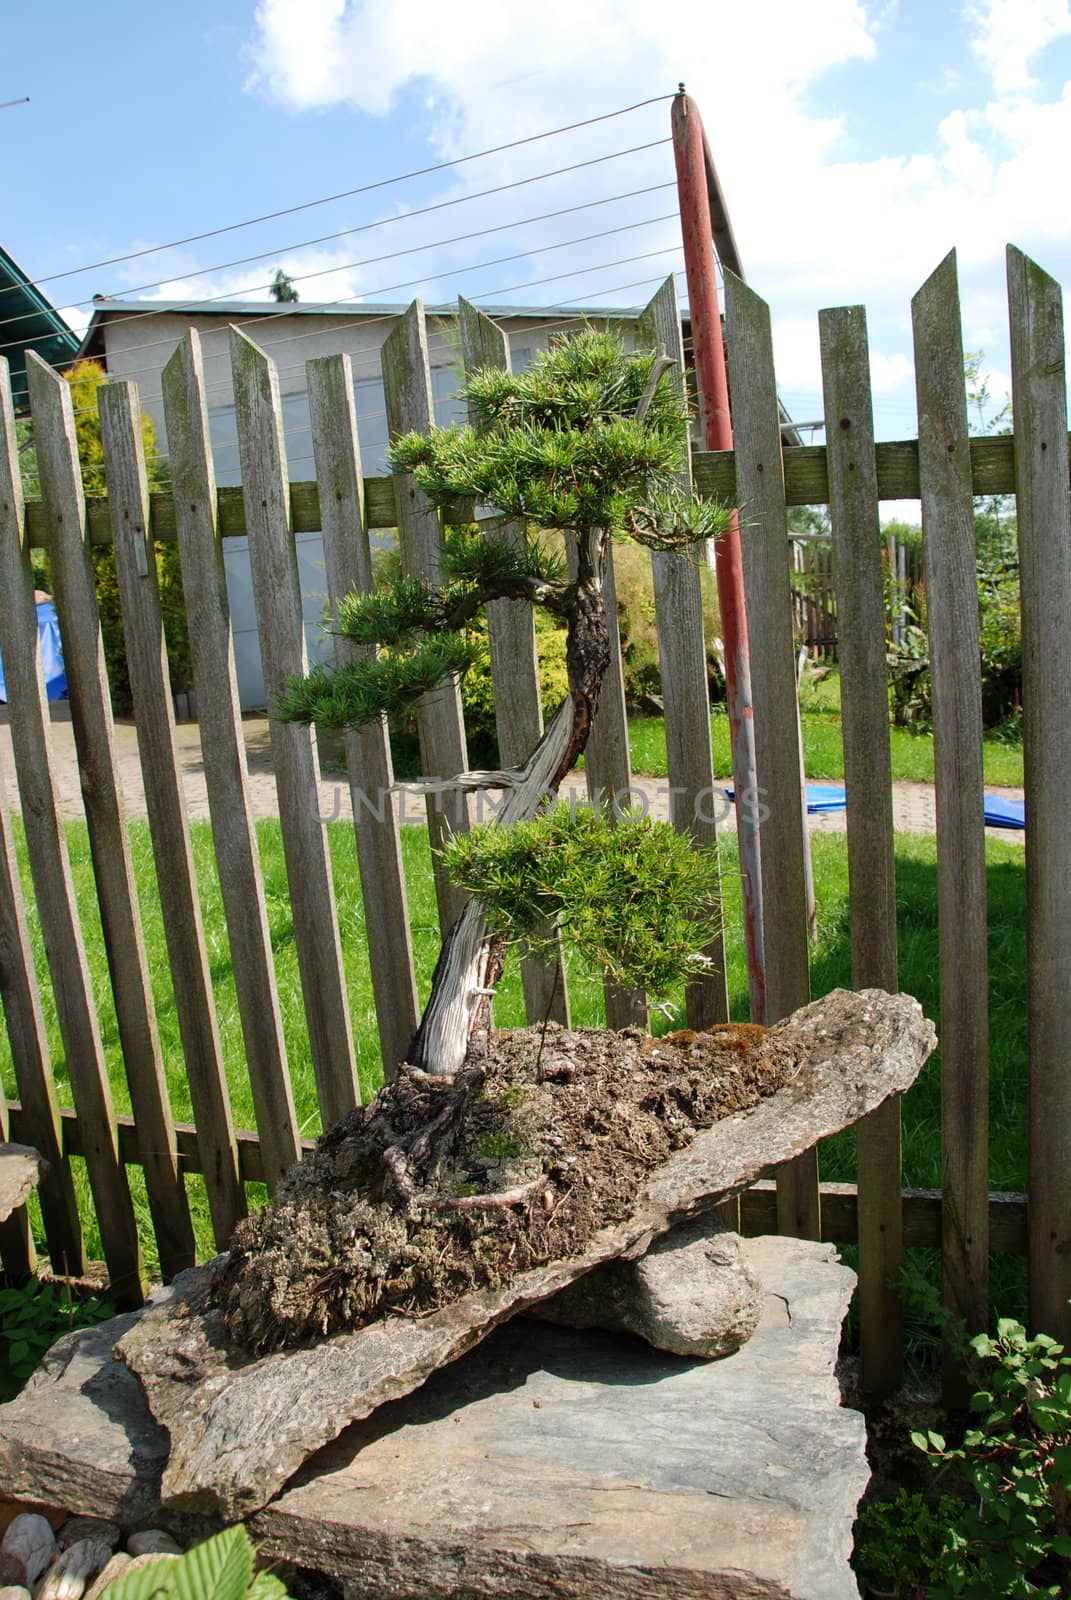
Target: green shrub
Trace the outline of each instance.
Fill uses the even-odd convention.
[[[912,1433],[912,1440],[938,1468],[964,1479],[972,1492],[949,1527],[928,1594],[935,1600],[989,1600],[1040,1595],[1058,1597],[1071,1594],[1071,1362],[1059,1344],[1044,1334],[1029,1339],[1021,1323],[1001,1318],[995,1338],[983,1334],[970,1342],[982,1364],[981,1385],[969,1404],[977,1423],[966,1430],[961,1445],[950,1447],[938,1432]]]
[[[856,1542],[853,1563],[857,1574],[872,1594],[897,1596],[899,1600],[926,1600],[933,1573],[942,1557],[949,1527],[962,1508],[962,1502],[943,1495],[934,1505],[920,1495],[901,1488],[892,1500],[876,1500],[863,1507],[856,1524]]]
[[[497,745],[493,684],[491,672],[486,620],[482,615],[471,631],[481,648],[478,658],[462,679],[462,699],[467,737],[474,750]],[[565,656],[566,634],[551,615],[542,609],[533,608],[542,703],[545,718],[549,719],[569,693]]]
[[[559,927],[564,944],[590,966],[624,985],[662,995],[684,975],[705,971],[702,947],[711,941],[720,923],[719,882],[716,856],[696,848],[670,825],[626,816],[615,825],[595,812],[562,804],[508,828],[488,824],[454,836],[441,852],[450,879],[480,902],[492,931],[526,941],[533,949],[549,954],[547,924]]]
[[[621,638],[626,697],[630,705],[641,705],[647,700],[661,695],[662,689],[650,552],[632,545],[617,543],[613,553],[619,629]],[[712,699],[724,698],[724,688],[720,638],[721,626],[715,574],[703,561],[697,547],[693,558],[699,560],[703,605],[704,638],[706,644],[708,681]]]
[[[15,1396],[34,1372],[47,1350],[64,1334],[103,1321],[115,1314],[115,1307],[105,1298],[75,1299],[68,1285],[31,1279],[24,1286],[0,1289],[0,1402],[6,1402]]]

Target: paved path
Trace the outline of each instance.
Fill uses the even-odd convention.
[[[277,816],[277,800],[271,760],[269,724],[265,718],[249,718],[243,722],[254,812],[257,817]],[[60,804],[64,816],[81,817],[83,812],[72,730],[65,704],[55,708],[52,736]],[[208,819],[209,814],[198,724],[182,723],[175,728],[180,764],[190,819]],[[896,783],[893,792],[894,824],[899,831],[933,835],[936,830],[933,786],[919,783]],[[129,816],[142,817],[147,813],[134,724],[125,720],[116,724],[118,763]],[[352,816],[348,783],[342,774],[329,769],[320,780],[320,812],[326,821]],[[649,815],[658,819],[668,816],[669,780],[638,777],[634,782],[637,806],[645,804]],[[0,774],[11,803],[17,804],[14,767],[6,707],[0,706]],[[424,823],[425,809],[421,796],[404,792],[393,799],[403,823]],[[735,828],[734,807],[724,799],[723,782],[717,782],[709,805],[720,826]],[[845,831],[844,811],[810,816],[812,831]],[[564,791],[584,799],[586,792],[582,773],[569,780]],[[986,833],[1008,840],[1022,840],[1025,835],[1014,830],[988,828]],[[1011,798],[1022,798],[1022,788],[990,791]],[[485,801],[488,821],[493,814],[493,801],[478,795],[475,802]]]

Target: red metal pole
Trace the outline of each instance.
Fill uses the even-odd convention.
[[[729,531],[715,543],[715,562],[725,653],[727,692],[749,982],[750,1009],[753,1020],[765,1021],[765,991],[757,779],[748,637],[739,524],[734,513]],[[733,441],[721,319],[715,270],[707,149],[698,107],[682,90],[672,101],[672,127],[701,424],[707,450],[731,450]],[[722,233],[732,239],[727,216],[717,218]],[[709,178],[717,188],[711,161]]]

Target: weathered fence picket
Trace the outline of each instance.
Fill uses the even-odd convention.
[[[985,1330],[988,1301],[988,975],[982,721],[976,557],[955,253],[945,259],[914,297],[912,302],[920,437],[919,467],[925,549],[934,726],[938,853],[937,876],[941,983],[943,1258],[945,1302],[972,1334]],[[949,1361],[949,1382],[957,1381]]]
[[[544,724],[533,607],[524,601],[502,599],[486,607],[495,708],[496,731],[501,765],[505,768],[523,765],[542,736]],[[522,961],[521,972],[527,1020],[533,1024],[547,1019],[570,1026],[568,992],[559,936],[557,960],[544,962],[528,957]],[[463,356],[467,374],[488,366],[511,370],[508,337],[495,323],[462,297],[457,304]],[[495,533],[523,550],[526,530],[516,522],[495,523]]]
[[[9,797],[0,778],[0,995],[22,1111],[24,1136],[47,1162],[38,1190],[50,1261],[54,1272],[79,1276],[85,1271],[86,1259],[70,1164],[64,1159],[61,1123],[50,1065],[48,1046],[9,817]]]
[[[113,720],[93,572],[84,538],[84,511],[80,483],[72,477],[68,453],[52,467],[53,493],[66,499],[71,513],[56,525],[52,551],[58,617],[68,669],[68,692],[99,907],[126,1078],[134,1111],[146,1134],[145,1183],[162,1270],[171,1275],[194,1262],[194,1232],[181,1172],[160,1047],[122,794],[116,775]],[[37,414],[43,421],[46,406],[57,425],[62,425],[61,405],[67,389],[46,366],[35,368]],[[25,614],[29,649],[33,630],[32,577],[25,563],[20,574],[18,603]]]
[[[0,582],[0,640],[9,692],[15,711],[10,728],[23,816],[32,822],[26,831],[26,843],[74,1104],[85,1124],[84,1156],[112,1286],[121,1301],[137,1301],[143,1289],[140,1243],[125,1168],[120,1157],[111,1093],[72,881],[64,828],[57,807],[48,736],[48,713],[39,661],[28,544],[24,536],[13,417],[6,366],[0,375],[0,429],[0,495],[4,524],[0,529],[4,581]],[[45,364],[28,360],[27,371],[31,401],[42,432],[38,455],[44,501],[55,535],[54,543],[61,552],[67,533],[81,541],[83,506],[74,440],[74,422],[69,390]]]
[[[897,990],[897,942],[888,685],[884,629],[883,571],[866,316],[862,306],[820,312],[819,319],[829,471],[832,544],[837,600],[851,927],[853,984]],[[860,1335],[863,1385],[869,1393],[889,1393],[901,1379],[903,1334],[901,1302],[893,1284],[903,1264],[901,1122],[899,1101],[892,1100],[862,1121],[857,1128]]]
[[[389,434],[392,442],[410,431],[427,432],[435,424],[424,307],[417,299],[382,346],[381,357]],[[418,701],[417,720],[423,777],[443,783],[468,769],[468,759],[460,691],[457,679],[450,679]],[[438,514],[411,473],[394,470],[397,530],[403,567],[407,575],[421,577],[431,583],[442,582],[442,531]],[[428,791],[426,801],[440,928],[444,936],[463,909],[466,897],[446,876],[437,854],[450,832],[465,831],[469,825],[468,799],[460,788]]]
[[[1071,1082],[1067,1052],[1067,1005],[1071,982],[1071,835],[1066,814],[1071,778],[1071,509],[1062,454],[1067,428],[1065,338],[1060,284],[1021,252],[1009,246],[1007,266],[1011,321],[1012,399],[1015,428],[1015,480],[1019,538],[1022,630],[1025,774],[1027,798],[1027,1018],[1030,1071],[1029,1147],[1030,1309],[1033,1325],[1065,1343],[1071,1341],[1071,1206]]]
[[[809,962],[804,830],[797,722],[797,699],[780,422],[774,372],[769,307],[741,280],[725,272],[727,350],[733,398],[737,501],[743,509],[742,545],[751,655],[757,769],[762,807],[762,886],[767,1022],[775,1022],[809,1001]],[[806,1237],[821,1236],[817,1154],[811,1151],[778,1174],[778,1215],[781,1232]]]
[[[271,744],[296,945],[319,1105],[325,1127],[342,1117],[360,1102],[327,839],[319,807],[319,764],[311,730],[271,718]],[[287,484],[280,399],[275,366],[248,338],[232,328],[231,354],[255,606],[270,711],[287,677],[308,670],[294,536],[289,526]]]
[[[199,335],[192,329],[164,368],[162,386],[169,447],[169,462],[176,503],[179,552],[212,831],[265,1181],[272,1192],[299,1154],[300,1141],[286,1054],[264,893],[252,814],[221,545],[216,522],[216,498]]]
[[[109,496],[115,518],[115,560],[122,612],[127,663],[138,730],[138,745],[167,950],[186,1073],[200,1138],[205,1144],[205,1181],[215,1237],[221,1248],[246,1210],[238,1163],[184,796],[175,747],[174,722],[154,551],[149,533],[146,474],[136,385],[125,381],[101,388],[99,410]]]
[[[398,823],[393,803],[393,769],[386,717],[381,717],[367,727],[345,734],[345,748],[365,917],[369,959],[384,1073],[393,1078],[413,1038],[419,1019],[408,908]],[[317,477],[320,485],[328,602],[333,611],[342,597],[355,590],[370,591],[373,585],[372,562],[364,511],[363,485],[350,358],[342,354],[308,362],[306,369]],[[360,655],[359,647],[336,636],[334,657],[340,665]]]
[[[717,856],[718,846],[700,560],[698,550],[686,552],[653,552],[651,558],[662,682],[671,822]],[[675,380],[683,384],[685,364],[675,277],[669,277],[646,307],[638,322],[638,338],[649,348],[672,358]],[[723,934],[703,951],[711,963],[709,972],[686,986],[686,1012],[689,1025],[700,1030],[729,1018]],[[681,473],[682,488],[691,491],[690,459]]]

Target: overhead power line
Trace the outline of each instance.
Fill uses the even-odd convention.
[[[306,273],[287,275],[292,283],[304,283],[339,272],[352,270],[410,254],[435,249],[534,224],[604,205],[639,197],[673,187],[675,181],[670,181],[591,200],[433,241],[393,249],[378,256],[338,263]],[[286,250],[270,250],[253,256],[200,269],[183,275],[187,278],[199,277],[267,259],[275,259]],[[286,247],[289,252],[403,220],[420,213],[410,213],[401,218],[387,218],[336,234]],[[221,301],[253,295],[272,286],[270,280],[236,292],[230,289],[189,303],[208,305]],[[0,320],[0,326],[6,332],[20,321],[37,319],[39,312],[31,311]],[[145,311],[132,312],[115,320],[135,320],[166,314],[159,308],[149,306]],[[163,287],[169,280],[165,279],[129,290],[120,298],[129,299],[150,289]],[[72,302],[72,306],[106,306],[108,300],[98,296],[88,300]],[[0,343],[0,351],[20,347],[18,336]],[[490,194],[521,185],[510,184],[486,192]],[[663,140],[654,143],[663,144],[671,142]],[[596,158],[605,161],[612,157]]]
[[[176,239],[162,244],[47,275],[34,280],[34,287],[55,282],[82,272],[94,271],[219,236],[273,220],[440,172],[587,127],[609,121],[672,98],[670,94],[663,94],[611,111],[465,155],[385,178],[347,190]]]
[[[678,214],[674,211],[620,226],[520,251],[486,261],[451,267],[443,271],[361,291],[332,301],[324,314],[330,316],[330,307],[380,298],[394,292],[470,272],[529,258],[605,238],[610,238],[638,228],[675,220]],[[265,302],[265,311],[235,323],[237,327],[254,326],[269,314],[276,326],[282,318],[305,318],[309,312],[298,307],[276,312]],[[146,311],[114,315],[112,326],[119,326],[169,314],[167,309],[154,308]],[[574,277],[598,268],[577,267],[568,272],[556,274],[552,279],[538,278],[530,281],[534,284]],[[171,336],[148,341],[139,347],[139,353],[173,342]],[[212,306],[212,300],[183,302],[183,310],[195,316],[199,306]],[[128,376],[135,376],[142,371],[156,371],[156,365],[132,369]],[[314,330],[288,336],[292,338],[311,337]],[[528,285],[520,284],[513,289],[495,292],[513,292]],[[59,364],[69,366],[75,362]],[[275,344],[287,341],[275,340]]]

